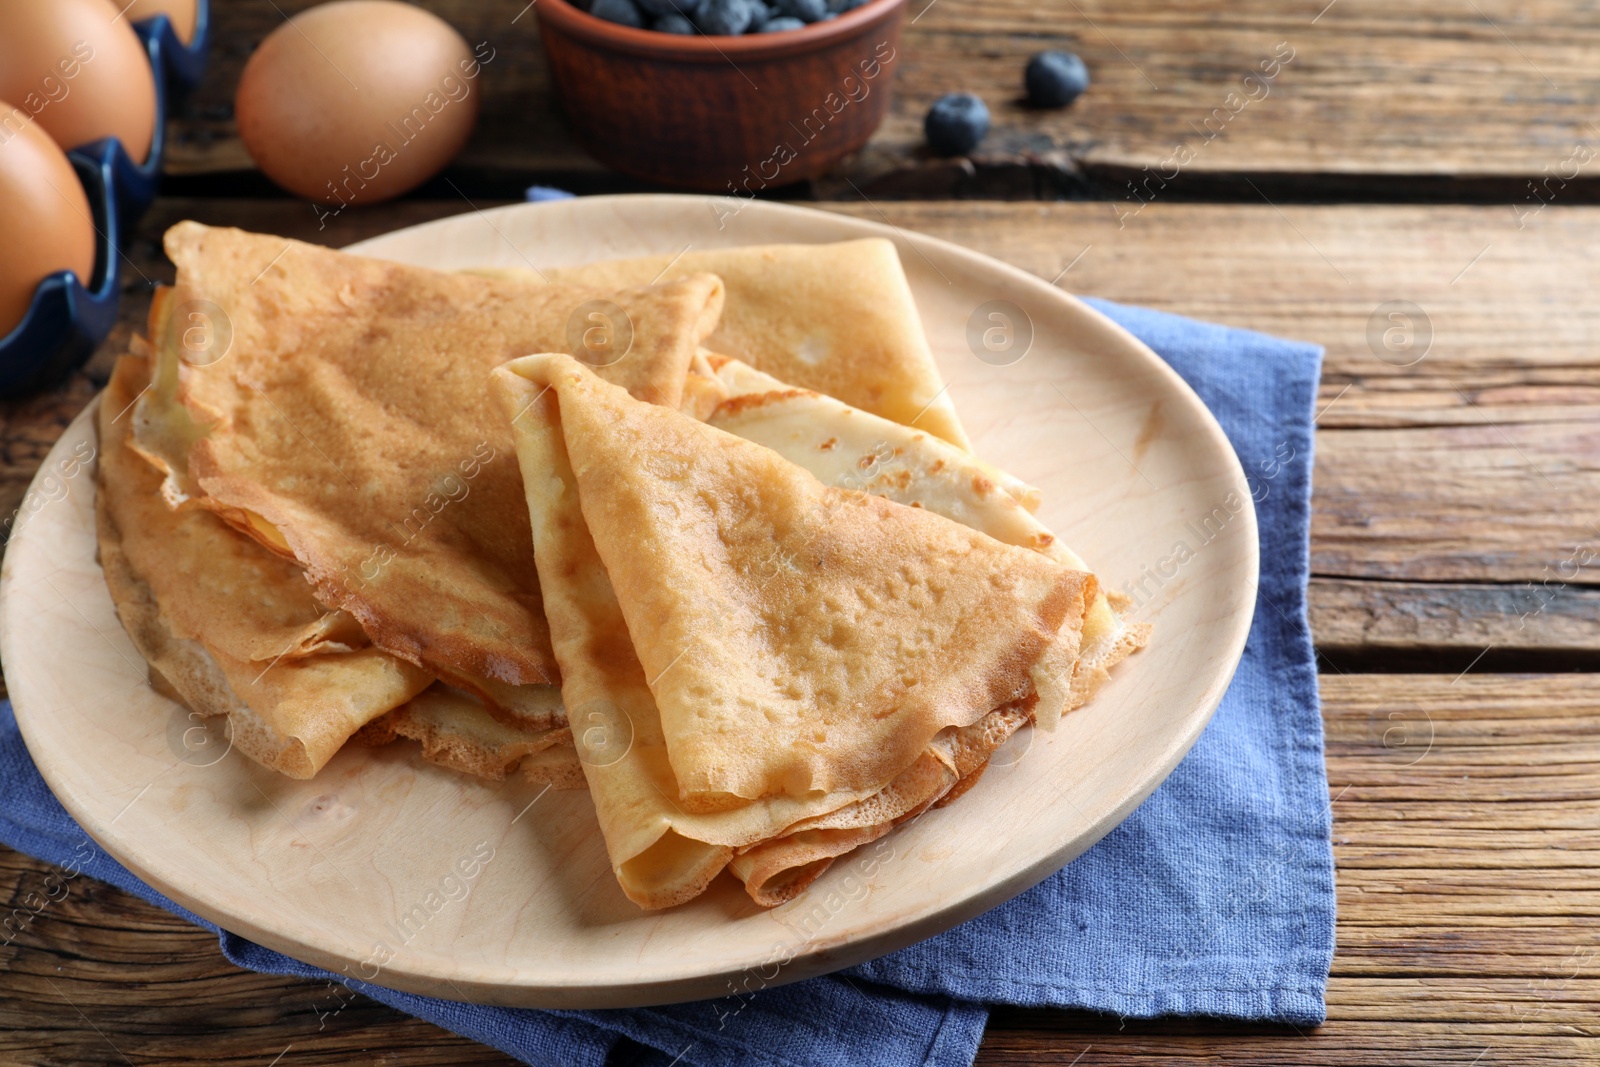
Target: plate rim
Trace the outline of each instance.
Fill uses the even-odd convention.
[[[1221,643],[1226,667],[1215,672],[1178,731],[1166,740],[1154,769],[1114,793],[1119,801],[1089,827],[1076,830],[1029,862],[909,918],[862,937],[808,939],[763,989],[845,968],[916,943],[1000,905],[1053,874],[1109,833],[1168,778],[1203,732],[1227,690],[1241,660],[1257,606],[1260,560],[1259,530],[1254,502],[1247,490],[1241,494],[1249,585]],[[904,246],[931,250],[993,273],[1040,301],[1058,301],[1144,359],[1201,415],[1200,424],[1228,465],[1228,477],[1237,487],[1248,489],[1243,467],[1216,418],[1178,373],[1129,331],[1074,295],[1008,263],[947,240],[859,218],[786,203],[676,194],[620,194],[473,210],[370,237],[343,249],[360,255],[387,240],[457,225],[475,213],[494,227],[494,218],[527,211],[596,210],[616,203],[665,203],[687,211],[732,201],[745,210],[814,217]],[[716,995],[728,980],[768,966],[767,962],[740,958],[713,972],[700,965],[646,979],[584,981],[581,966],[566,960],[532,980],[527,971],[494,979],[492,972],[516,972],[512,964],[470,964],[479,977],[405,963],[403,954],[382,966],[382,985],[402,991],[454,1000],[511,1006],[561,1008],[647,1006],[690,1001]],[[350,978],[348,966],[366,955],[359,947],[349,952],[256,924],[249,916],[198,897],[142,862],[79,798],[48,758],[41,764],[26,707],[31,680],[10,687],[19,730],[46,784],[87,834],[132,873],[176,903],[211,922],[289,956]],[[98,442],[92,420],[102,398],[97,394],[57,440],[27,489],[31,495],[64,449],[85,438]],[[13,629],[11,586],[17,579],[10,550],[0,580],[0,663],[17,663],[10,653]],[[439,992],[439,982],[446,980],[461,998]],[[823,234],[814,243],[851,239]],[[418,964],[439,958],[418,954]],[[98,485],[87,482],[90,501]]]

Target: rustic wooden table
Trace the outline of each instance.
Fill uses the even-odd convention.
[[[1340,917],[1327,1025],[1312,1031],[1174,1019],[1146,1022],[1063,1012],[996,1012],[979,1063],[1593,1064],[1600,1060],[1600,682],[1600,447],[1600,208],[1592,208],[1600,94],[1600,15],[1591,4],[1481,0],[1396,7],[1367,0],[1167,5],[1089,0],[914,0],[895,110],[870,148],[836,175],[786,195],[964,243],[1079,291],[1318,342],[1328,348],[1317,434],[1310,612],[1321,661]],[[0,1063],[501,1064],[508,1058],[340,990],[240,971],[224,962],[212,937],[105,885],[75,881],[67,898],[0,935]],[[233,135],[229,102],[239,67],[262,35],[306,2],[217,0],[213,72],[175,119],[167,192],[138,230],[120,327],[84,372],[50,394],[0,408],[0,513],[10,514],[52,440],[103,383],[111,359],[143,317],[152,285],[172,278],[156,242],[167,224],[189,217],[338,244],[511,196],[533,180],[589,191],[633,188],[575,150],[547,102],[535,28],[522,0],[430,0],[472,39],[494,41],[481,132],[448,176],[401,203],[345,213],[322,230],[307,205],[280,197],[252,169]],[[980,92],[998,123],[977,159],[941,164],[918,153],[917,119],[932,96],[957,87]],[[1014,102],[1021,62],[1030,52],[1055,45],[1083,53],[1095,74],[1095,88],[1069,112],[1029,112]],[[0,914],[19,906],[52,869],[0,848]],[[1266,95],[1241,107],[1228,95],[1285,44],[1292,52]],[[1384,348],[1382,304],[1407,301],[1415,333],[1401,353]],[[1169,161],[1179,145],[1193,150],[1175,178]]]

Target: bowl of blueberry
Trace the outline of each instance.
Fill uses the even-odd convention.
[[[887,112],[907,0],[542,0],[535,6],[554,87],[568,123],[580,143],[605,164],[628,175],[661,185],[744,197],[821,175],[867,141]]]

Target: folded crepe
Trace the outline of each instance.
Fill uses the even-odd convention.
[[[169,510],[159,494],[162,475],[127,447],[130,408],[149,380],[146,360],[127,355],[118,361],[98,412],[99,452],[97,506],[100,557],[113,600],[130,637],[160,678],[198,713],[229,716],[233,746],[254,760],[296,778],[311,778],[356,731],[424,689],[432,679],[426,672],[373,648],[352,618],[317,604],[298,567],[271,554],[203,509]]]
[[[477,695],[510,725],[526,725],[552,706],[543,689],[558,680],[532,559],[532,543],[508,426],[488,400],[488,370],[525,351],[567,347],[570,321],[596,299],[625,314],[632,346],[603,372],[638,397],[673,406],[681,401],[685,373],[722,305],[718,279],[701,274],[658,287],[606,293],[569,286],[530,286],[362,258],[288,240],[185,222],[167,231],[166,250],[178,267],[177,284],[151,328],[178,338],[197,314],[230,338],[190,359],[178,343],[159,344],[154,386],[136,405],[136,444],[165,474],[165,500],[205,508],[306,572],[318,602],[351,615],[377,648]]]
[[[176,509],[165,501],[161,471],[129,446],[136,399],[151,391],[149,345],[135,336],[130,354],[118,360],[97,414],[100,447],[97,504],[101,561],[119,617],[148,664],[157,689],[203,716],[227,716],[232,746],[258,763],[296,778],[311,778],[354,735],[370,745],[407,736],[420,742],[424,758],[469,774],[498,779],[517,769],[525,778],[563,788],[583,787],[568,731],[549,722],[562,718],[557,686],[522,687],[532,713],[523,718],[493,715],[483,701],[432,682],[429,673],[374,648],[352,616],[317,603],[301,569],[191,502]],[[170,290],[156,295],[153,319],[159,326],[170,309]]]
[[[522,279],[614,289],[690,277],[702,272],[718,275],[726,286],[726,305],[706,345],[793,385],[819,391],[861,409],[925,431],[965,449],[970,447],[929,349],[917,309],[893,243],[882,238],[871,238],[826,244],[761,246],[702,250],[544,270],[540,276],[524,269],[483,272]]]
[[[932,436],[859,410],[831,397],[794,387],[732,358],[713,356],[706,362],[721,396],[706,417],[712,426],[769,447],[831,486],[855,489],[939,514],[1008,544],[1033,549],[1073,570],[1090,570],[1083,560],[1032,514],[1039,504],[1039,491],[1010,475]],[[1091,698],[1116,664],[1148,641],[1149,625],[1124,621],[1103,587],[1096,590],[1084,622],[1082,640],[1063,710],[1075,709]],[[1052,727],[1049,705],[1043,711],[1042,726]]]
[[[423,757],[431,762],[477,777],[499,780],[516,770],[526,779],[564,789],[584,788],[584,780],[569,731],[563,726],[541,726],[539,718],[523,726],[510,724],[490,713],[486,705],[473,694],[437,682],[400,707],[364,727],[359,740],[375,747],[402,737],[419,742]],[[545,687],[552,691],[544,698],[553,703],[552,713],[559,713],[559,692],[553,687]]]
[[[1028,716],[1060,714],[1085,612],[1096,593],[1093,576],[933,514],[857,491],[832,488],[770,450],[658,406],[640,404],[567,356],[540,354],[495,371],[495,386],[514,430],[563,695],[615,871],[627,897],[650,909],[691,899],[733,860],[756,901],[770,905],[795,894],[839,854],[948,795]]]

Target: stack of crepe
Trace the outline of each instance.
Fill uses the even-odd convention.
[[[203,715],[227,715],[236,749],[291,777],[311,777],[349,741],[419,740],[423,758],[484,778],[516,774],[590,792],[621,891],[645,909],[681,904],[728,869],[761,905],[790,900],[840,856],[971,787],[1000,743],[1030,721],[1046,729],[1087,699],[1145,632],[1123,621],[1086,566],[1035,518],[1039,492],[974,457],[935,369],[892,244],[878,240],[695,253],[554,271],[453,274],[355,257],[277,238],[181,223],[166,235],[178,282],[154,301],[148,336],[121,360],[100,409],[100,555],[118,611],[161,689]],[[585,362],[570,355],[569,321],[599,301],[623,310],[632,344],[620,357]]]

